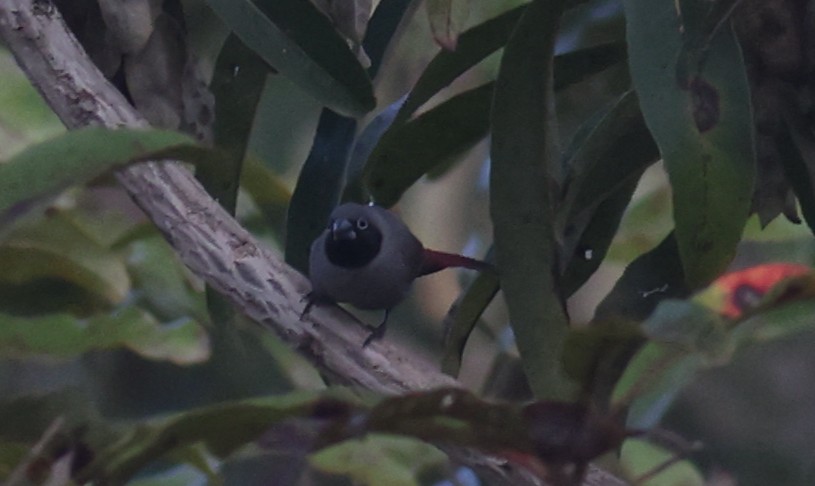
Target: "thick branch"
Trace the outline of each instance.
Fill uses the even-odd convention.
[[[350,315],[335,307],[315,308],[305,320],[300,320],[301,300],[310,287],[304,277],[284,263],[278,254],[264,248],[214,201],[207,195],[188,170],[177,163],[142,163],[119,171],[118,180],[164,235],[187,266],[209,284],[226,296],[248,316],[272,329],[285,341],[299,350],[337,383],[349,384],[384,393],[394,393],[458,384],[403,348],[379,342],[364,349],[360,346],[368,332]],[[51,3],[35,0],[3,0],[0,4],[0,34],[33,84],[68,128],[92,125],[112,127],[146,127],[147,123],[112,85],[99,72],[67,29]],[[597,471],[585,484],[621,484],[616,479]],[[488,462],[483,456],[467,462]]]

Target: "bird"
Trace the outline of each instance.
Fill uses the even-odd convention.
[[[326,302],[350,304],[360,310],[385,310],[384,319],[365,340],[363,347],[384,336],[389,311],[406,298],[414,279],[452,267],[460,267],[483,271],[495,271],[489,263],[460,255],[427,249],[396,214],[380,206],[355,203],[345,203],[336,207],[330,215],[327,226],[311,245],[309,260],[309,277],[312,287],[303,316],[307,313],[313,304]]]

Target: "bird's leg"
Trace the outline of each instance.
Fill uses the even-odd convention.
[[[301,303],[305,301],[306,303],[300,316],[300,321],[304,320],[313,307],[318,304],[329,304],[334,302],[330,299],[326,297],[311,291],[302,297],[300,301]]]
[[[386,330],[386,326],[389,315],[390,309],[386,309],[384,312],[384,317],[381,323],[376,327],[372,330],[363,343],[363,348],[367,347],[369,344],[375,340],[378,340],[384,337]]]

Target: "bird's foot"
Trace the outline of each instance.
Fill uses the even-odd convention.
[[[315,304],[324,301],[321,298],[313,292],[309,292],[300,299],[300,302],[307,302],[303,309],[300,315],[300,321],[304,320]]]
[[[382,339],[384,337],[387,327],[387,322],[389,314],[389,309],[385,310],[385,314],[383,319],[381,323],[376,327],[372,329],[370,333],[366,338],[362,346],[364,348],[368,346],[373,341]]]

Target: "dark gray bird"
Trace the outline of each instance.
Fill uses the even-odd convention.
[[[331,214],[328,226],[312,244],[310,250],[309,275],[312,285],[312,291],[309,295],[310,302],[304,313],[316,302],[348,303],[360,309],[386,311],[384,322],[366,339],[364,346],[384,335],[388,311],[402,301],[416,278],[450,267],[462,267],[480,270],[492,269],[489,264],[459,255],[426,249],[397,216],[383,207],[347,203],[336,207]]]

